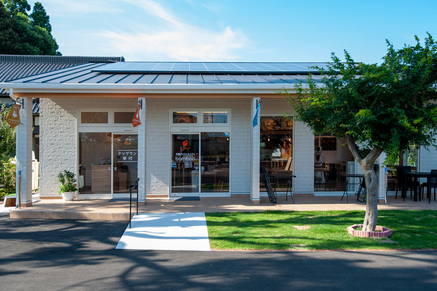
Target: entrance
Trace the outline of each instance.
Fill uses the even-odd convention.
[[[229,153],[230,135],[226,132],[200,132],[202,133],[190,134],[181,133],[179,134],[172,134],[172,167],[171,171],[172,185],[171,190],[172,196],[178,196],[181,192],[186,196],[198,196],[199,194],[214,193],[229,193],[229,165],[230,157]]]
[[[137,160],[138,148],[138,138],[137,134],[119,134],[111,132],[81,132],[79,135],[79,175],[78,183],[80,194],[108,194],[129,193],[129,186],[134,184],[137,178],[138,158]]]

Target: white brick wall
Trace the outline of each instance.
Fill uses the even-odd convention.
[[[419,166],[419,171],[428,172],[429,172],[433,169],[437,169],[437,149],[432,146],[426,149],[423,147],[420,148],[419,153],[419,160],[418,158]]]
[[[297,177],[295,178],[293,191],[297,194],[308,194],[314,192],[314,136],[310,128],[306,126],[303,122],[298,121],[294,121],[293,134],[293,172]]]
[[[58,195],[59,187],[59,183],[57,177],[58,173],[64,170],[76,172],[78,167],[78,142],[77,119],[77,109],[82,108],[135,108],[138,99],[56,99],[40,98],[40,163],[41,167],[40,176],[40,196],[49,196]]]

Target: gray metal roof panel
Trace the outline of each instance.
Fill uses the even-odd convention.
[[[204,84],[205,82],[201,74],[197,75],[188,74],[187,77],[187,83],[190,84]]]
[[[102,66],[102,64],[90,63],[86,63],[88,64],[84,64],[66,68],[60,70],[48,72],[43,74],[28,77],[21,79],[15,80],[12,82],[24,82],[22,83],[31,82],[38,82],[42,83],[57,80],[55,79],[60,79],[66,76],[70,76],[77,73],[86,72],[90,70],[99,66]]]
[[[147,74],[143,75],[139,75],[142,76],[134,83],[137,84],[152,84],[159,75],[157,74]]]
[[[155,79],[151,82],[154,84],[170,84],[171,79],[173,75],[169,74],[158,74]]]
[[[187,84],[187,75],[185,74],[177,74],[179,75],[173,74],[170,83],[173,84]]]
[[[202,77],[204,81],[205,84],[220,84],[221,82],[217,77],[216,75],[202,75]]]

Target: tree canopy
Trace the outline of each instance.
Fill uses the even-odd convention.
[[[51,34],[52,28],[50,24],[50,19],[43,6],[40,2],[36,2],[30,15],[28,15],[28,11],[30,11],[31,7],[26,0],[0,0],[0,54],[17,54],[40,55],[54,55],[59,54],[56,41]]]
[[[330,132],[339,138],[345,138],[354,157],[359,163],[363,171],[366,182],[367,194],[366,216],[363,230],[374,230],[376,225],[377,209],[377,178],[372,166],[383,151],[387,153],[388,161],[395,161],[400,151],[406,150],[413,145],[427,147],[436,144],[437,124],[437,45],[429,33],[422,45],[416,36],[416,45],[406,45],[401,49],[397,50],[387,41],[388,48],[381,64],[367,64],[355,62],[346,50],[344,63],[333,53],[332,62],[325,68],[318,68],[319,72],[324,77],[319,84],[310,74],[306,83],[301,82],[296,86],[297,96],[283,92],[297,114],[297,118],[303,121],[316,133]]]
[[[296,111],[300,119],[310,126],[315,133],[330,132],[339,138],[350,137],[357,145],[362,155],[374,148],[379,148],[384,150],[390,158],[394,158],[400,151],[408,149],[411,145],[426,146],[434,145],[437,131],[437,93],[435,85],[437,81],[437,47],[431,35],[427,36],[423,48],[418,37],[416,46],[406,46],[399,50],[395,50],[392,44],[388,42],[388,51],[381,64],[372,64],[356,63],[346,50],[344,63],[332,53],[332,61],[326,69],[319,68],[320,74],[324,75],[322,82],[318,84],[310,75],[307,84],[307,89],[302,82],[297,85],[298,98],[288,98]]]

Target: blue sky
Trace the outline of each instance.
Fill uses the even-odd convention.
[[[298,0],[268,0],[264,1],[248,0],[79,0],[71,1],[49,0],[40,0],[49,15],[53,29],[52,33],[60,46],[59,50],[65,55],[111,56],[124,56],[127,61],[319,61],[330,61],[331,51],[342,57],[344,48],[350,52],[355,61],[371,63],[379,62],[386,51],[386,39],[390,40],[397,49],[406,44],[414,44],[414,34],[424,39],[427,31],[437,38],[437,0],[417,0],[413,1],[395,0],[348,0],[314,0],[310,1]]]

